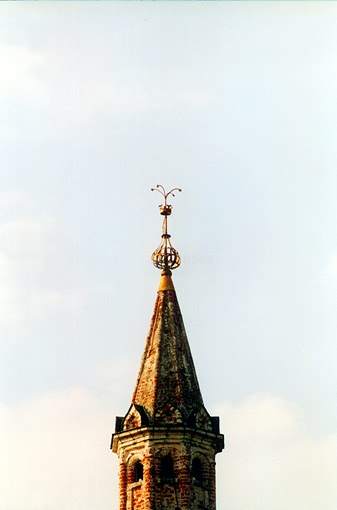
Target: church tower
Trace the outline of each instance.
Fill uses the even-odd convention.
[[[211,417],[204,406],[181,313],[170,272],[181,264],[178,252],[172,247],[167,229],[167,220],[172,211],[172,206],[167,204],[167,197],[180,189],[176,188],[167,193],[159,184],[155,190],[164,196],[164,204],[160,206],[160,213],[163,217],[162,243],[152,256],[153,265],[162,270],[157,297],[131,405],[125,416],[116,418],[115,432],[112,436],[111,450],[119,456],[119,510],[216,510],[215,485],[215,455],[224,449],[224,436],[219,432],[219,417]]]

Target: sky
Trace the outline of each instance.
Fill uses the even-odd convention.
[[[118,458],[108,449],[116,415],[124,415],[129,407],[161,274],[151,264],[150,255],[160,242],[161,218],[157,211],[162,198],[149,190],[157,184],[184,189],[172,199],[169,233],[183,263],[173,276],[205,404],[211,415],[219,415],[227,449],[217,456],[217,510],[335,510],[337,506],[336,463],[336,314],[337,260],[336,231],[337,3],[331,2],[36,2],[1,2],[0,18],[0,510],[105,510],[118,508]]]

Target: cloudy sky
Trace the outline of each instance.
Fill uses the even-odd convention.
[[[173,276],[206,406],[211,414],[219,415],[227,445],[217,462],[218,510],[333,510],[337,507],[336,476],[336,325],[337,254],[336,233],[337,4],[332,2],[62,2],[1,2],[0,13],[0,510],[105,510],[117,508],[117,458],[108,450],[115,418],[128,410],[156,294],[160,274],[150,263],[150,254],[160,242],[161,222],[157,207],[162,197],[148,190],[158,183],[184,188],[172,201],[175,210],[169,225],[173,243],[182,255],[182,265]]]

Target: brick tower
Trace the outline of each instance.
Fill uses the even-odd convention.
[[[112,437],[111,450],[119,456],[119,510],[216,510],[215,487],[215,455],[224,448],[224,437],[219,431],[219,418],[210,416],[204,406],[176,294],[170,272],[181,264],[178,252],[172,247],[167,229],[167,218],[171,213],[172,207],[166,203],[167,198],[176,188],[167,193],[160,185],[156,190],[164,196],[165,202],[160,208],[160,213],[164,216],[162,242],[152,256],[153,264],[162,270],[157,297],[131,405],[125,417],[117,417],[115,432]]]

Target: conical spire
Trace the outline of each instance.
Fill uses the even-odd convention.
[[[160,424],[157,422],[182,422],[187,423],[189,417],[203,406],[203,402],[185,329],[175,290],[170,276],[163,275],[161,280],[149,332],[133,397],[132,402],[143,407],[152,423]]]
[[[150,423],[156,424],[167,423],[188,423],[192,418],[203,406],[202,398],[186,333],[179,305],[171,276],[171,269],[177,268],[181,261],[178,253],[172,246],[169,240],[170,236],[167,232],[167,216],[171,214],[172,207],[166,203],[167,198],[176,188],[167,193],[161,186],[157,186],[157,190],[165,197],[165,204],[160,206],[160,213],[164,215],[162,241],[158,249],[153,253],[152,258],[154,265],[162,270],[160,284],[140,369],[132,401],[136,405],[141,406],[148,416]]]

